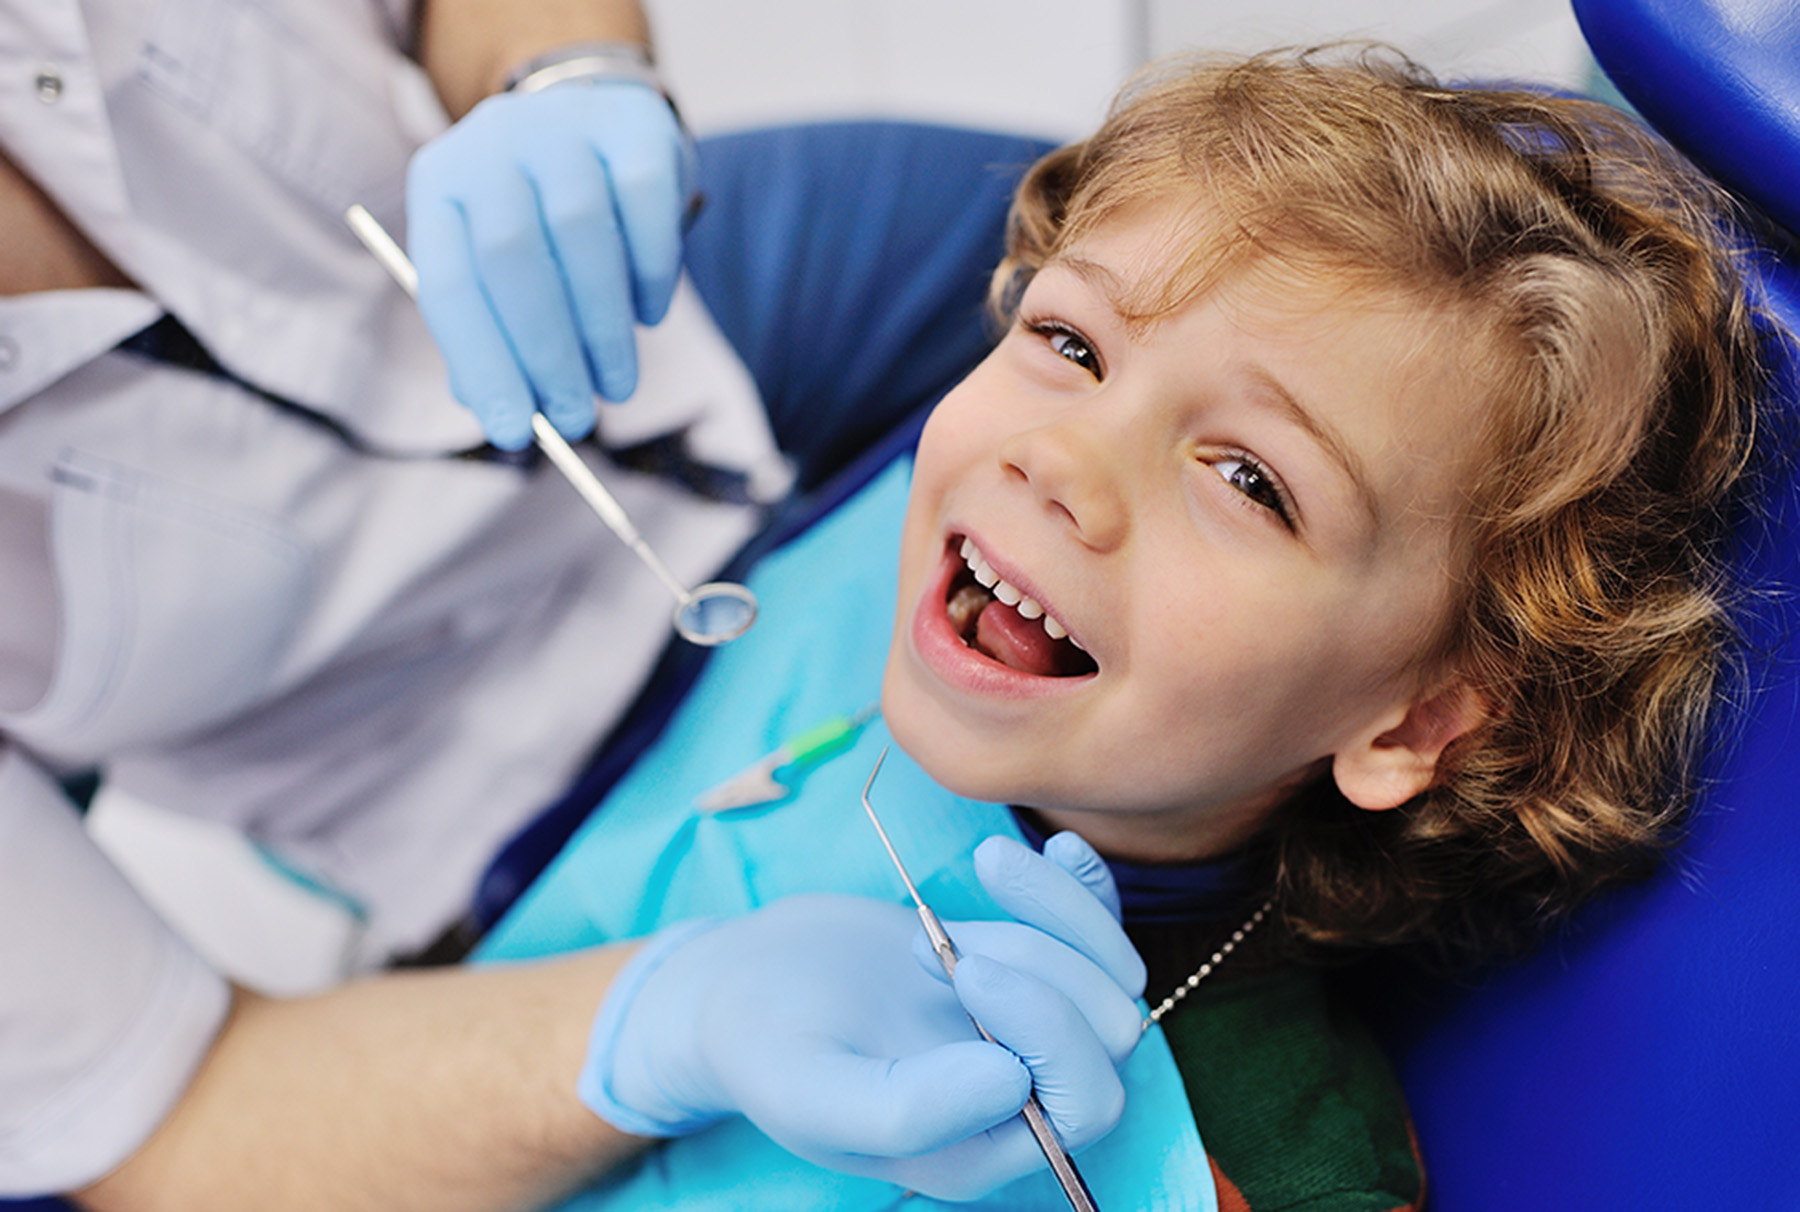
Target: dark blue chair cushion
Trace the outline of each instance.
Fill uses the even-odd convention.
[[[906,417],[953,385],[986,351],[994,335],[983,313],[987,279],[999,255],[1004,217],[1016,179],[1050,146],[1024,138],[909,123],[850,122],[775,128],[713,138],[702,143],[699,184],[706,203],[688,241],[687,266],[718,322],[757,378],[781,446],[798,460],[803,486],[814,487]]]

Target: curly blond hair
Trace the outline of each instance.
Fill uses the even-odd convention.
[[[1395,813],[1357,812],[1327,784],[1311,787],[1277,817],[1264,840],[1267,878],[1291,938],[1312,949],[1424,944],[1437,953],[1463,955],[1520,945],[1606,883],[1642,871],[1680,830],[1731,661],[1733,591],[1724,547],[1742,495],[1768,370],[1741,260],[1741,221],[1722,192],[1631,118],[1598,103],[1524,90],[1447,88],[1397,53],[1367,46],[1161,63],[1128,88],[1094,137],[1049,154],[1021,182],[991,300],[1006,320],[1035,268],[1131,205],[1183,201],[1204,217],[1189,255],[1145,301],[1146,315],[1179,307],[1238,266],[1273,263],[1374,283],[1471,322],[1480,335],[1477,382],[1488,400],[1485,473],[1471,487],[1461,536],[1464,576],[1438,658],[1478,691],[1490,715],[1443,754],[1433,786]]]

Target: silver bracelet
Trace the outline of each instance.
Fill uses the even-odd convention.
[[[661,96],[673,115],[691,160],[693,140],[679,109],[657,73],[646,48],[635,42],[588,42],[571,44],[535,57],[516,68],[506,77],[504,91],[525,94],[537,92],[567,82],[593,82],[613,80],[643,84]],[[698,192],[691,192],[685,206],[681,229],[685,233],[697,217],[704,203],[704,197]]]
[[[565,82],[615,80],[641,83],[668,99],[668,93],[645,48],[635,42],[587,42],[571,44],[532,58],[507,74],[504,88],[506,92],[533,93]]]

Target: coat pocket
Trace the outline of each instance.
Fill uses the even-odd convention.
[[[281,519],[94,456],[70,451],[55,463],[51,511],[51,539],[62,625],[55,672],[43,700],[7,721],[7,730],[48,754],[91,761],[125,748],[171,740],[201,732],[243,710],[268,691],[307,605],[314,577],[311,549]]]

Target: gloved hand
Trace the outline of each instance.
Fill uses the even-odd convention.
[[[594,393],[619,402],[633,393],[638,376],[633,320],[654,325],[666,313],[680,272],[683,212],[692,171],[690,142],[667,101],[649,86],[633,81],[569,82],[530,94],[503,94],[487,98],[447,132],[418,151],[409,166],[407,189],[408,245],[419,274],[418,304],[448,366],[452,392],[478,416],[491,443],[515,451],[531,442],[531,413],[540,409],[565,438],[581,438],[594,427]]]
[[[977,874],[1015,922],[945,923],[963,955],[952,990],[927,946],[928,968],[920,964],[913,938],[922,934],[916,914],[900,905],[844,896],[795,896],[733,920],[680,925],[653,937],[614,982],[598,1016],[579,1088],[584,1101],[615,1126],[643,1135],[677,1135],[740,1112],[783,1147],[817,1164],[949,1199],[973,1199],[1047,1164],[1019,1114],[1033,1087],[1066,1146],[1077,1150],[1108,1132],[1124,1109],[1117,1069],[1139,1039],[1143,967],[1110,910],[1057,860],[1086,864],[1090,849],[1061,842],[1049,860],[1008,839],[990,838],[977,851]],[[1005,1047],[983,1042],[968,1020],[973,1013]]]

